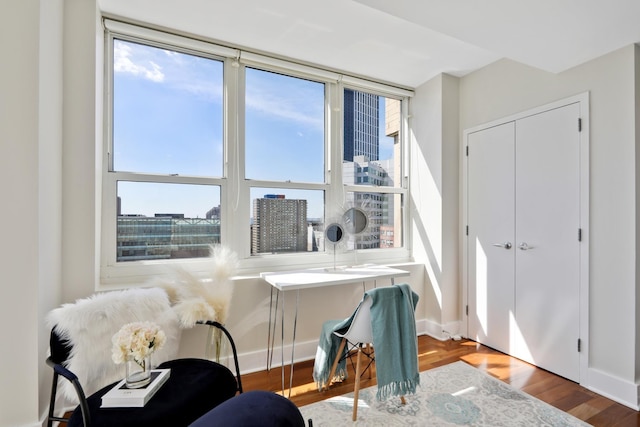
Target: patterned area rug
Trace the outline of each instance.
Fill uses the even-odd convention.
[[[352,422],[353,393],[348,394],[301,407],[301,411],[305,420],[312,419],[313,427],[340,426],[485,426],[520,426],[524,427],[537,426],[589,426],[582,421],[506,384],[463,362],[459,361],[447,365],[422,372],[420,376],[421,385],[415,395],[406,396],[406,405],[402,405],[399,398],[392,398],[383,402],[378,402],[375,397],[377,387],[373,386],[360,390],[357,422]]]

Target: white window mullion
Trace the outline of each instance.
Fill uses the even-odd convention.
[[[327,159],[328,167],[329,177],[327,182],[330,184],[325,197],[325,213],[327,220],[336,219],[344,209],[344,198],[342,168],[342,159],[343,155],[342,146],[342,128],[343,118],[341,87],[338,83],[333,83],[328,85],[327,130],[326,129],[328,160]]]
[[[117,203],[116,194],[117,178],[115,174],[105,173],[103,176],[101,220],[101,264],[103,267],[101,270],[101,276],[104,277],[105,273],[104,267],[114,267],[116,264],[116,239]]]
[[[250,249],[249,245],[250,237],[249,219],[247,215],[250,211],[249,200],[249,188],[245,179],[245,167],[244,163],[245,155],[245,66],[235,61],[231,69],[227,68],[230,80],[226,82],[228,105],[227,115],[231,117],[227,121],[229,137],[227,143],[228,153],[229,187],[226,212],[227,218],[225,232],[230,239],[223,241],[238,254],[241,259],[246,259],[250,257]]]

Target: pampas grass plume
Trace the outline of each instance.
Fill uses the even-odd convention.
[[[233,284],[231,279],[237,270],[239,262],[236,254],[227,247],[220,245],[210,245],[210,265],[204,278],[198,277],[185,269],[179,268],[174,269],[175,281],[159,281],[158,285],[165,289],[183,327],[192,327],[200,320],[214,320],[224,324],[228,318],[229,308],[233,294]]]

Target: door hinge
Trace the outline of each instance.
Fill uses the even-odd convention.
[[[470,306],[466,305],[466,309],[465,309],[467,317],[469,314],[469,307]]]
[[[577,351],[580,352],[581,352],[581,339],[578,339],[577,342]]]
[[[578,241],[581,242],[582,240],[582,230],[580,227],[578,230]]]
[[[466,229],[466,231],[465,232],[468,237],[469,233],[469,227],[467,224]]]
[[[469,147],[467,144],[466,149],[466,155],[468,158],[469,154]]]
[[[578,120],[578,131],[581,132],[582,130],[582,120],[580,117]]]

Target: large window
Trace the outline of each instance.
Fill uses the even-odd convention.
[[[222,61],[124,40],[115,39],[113,45],[113,170],[165,175],[222,176],[223,118],[222,100],[223,78]]]
[[[116,201],[115,240],[115,262],[123,262],[207,257],[210,244],[220,243],[220,179],[223,175],[223,61],[214,58],[114,37],[112,41],[111,108],[112,115],[109,154],[109,189],[114,188]]]
[[[152,266],[168,262],[182,262],[207,257],[210,244],[223,243],[239,254],[245,268],[263,266],[272,257],[288,257],[291,264],[326,263],[337,254],[346,260],[349,252],[386,253],[385,257],[405,258],[403,225],[407,192],[403,137],[407,93],[402,90],[343,76],[222,46],[106,20],[107,57],[102,232],[103,280],[128,274],[153,273]],[[370,217],[366,231],[348,236],[340,245],[325,249],[324,223],[335,223],[349,207],[359,207]]]
[[[246,179],[296,182],[325,183],[325,84],[322,83],[247,67],[245,73],[245,139]]]
[[[324,223],[324,187],[312,184],[325,184],[325,84],[323,83],[247,67],[245,73],[245,156],[246,178],[251,180],[250,196],[251,206],[251,255],[319,251],[317,240]],[[279,182],[281,187],[266,189],[261,185],[269,182]]]
[[[342,169],[344,185],[355,190],[346,193],[346,203],[365,212],[369,218],[367,228],[356,236],[350,236],[348,245],[349,249],[387,249],[401,247],[403,234],[402,195],[403,181],[401,132],[401,104],[399,100],[363,91],[346,88],[343,94],[343,157]]]

